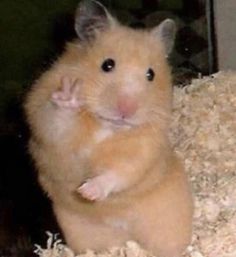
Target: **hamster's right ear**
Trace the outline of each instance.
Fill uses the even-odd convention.
[[[159,38],[163,43],[165,47],[167,57],[169,55],[173,47],[177,29],[175,22],[171,19],[166,19],[160,23],[157,27],[154,27],[151,32],[152,35]]]
[[[90,41],[94,39],[100,32],[104,31],[114,24],[116,22],[115,21],[107,10],[100,2],[93,0],[82,0],[79,4],[76,12],[75,21],[75,30],[79,38],[82,42],[85,41]]]

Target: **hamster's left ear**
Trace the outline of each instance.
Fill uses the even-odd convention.
[[[82,42],[85,41],[91,41],[96,38],[96,37],[100,32],[104,31],[114,24],[115,20],[101,3],[95,0],[81,0],[76,11],[75,20],[75,30],[79,38]]]
[[[177,29],[176,26],[175,22],[171,19],[167,19],[162,22],[156,27],[151,30],[151,34],[156,37],[160,38],[164,45],[165,47],[167,57],[171,52],[174,45],[175,37]]]

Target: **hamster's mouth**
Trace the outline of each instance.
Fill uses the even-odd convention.
[[[122,126],[126,127],[129,126],[127,127],[132,127],[135,125],[130,122],[124,119],[120,118],[113,118],[102,116],[104,115],[97,114],[98,119],[103,120],[101,121],[105,121],[112,124],[113,125],[120,127],[124,127]]]

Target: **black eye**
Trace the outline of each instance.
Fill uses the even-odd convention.
[[[147,71],[146,76],[148,81],[153,81],[155,76],[155,74],[153,70],[154,69],[149,68]]]
[[[112,59],[109,58],[107,59],[103,62],[101,67],[104,72],[109,72],[113,70],[115,66],[115,61]]]

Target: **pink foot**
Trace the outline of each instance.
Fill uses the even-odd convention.
[[[81,99],[80,100],[78,94],[79,96],[80,86],[78,80],[72,80],[71,78],[67,77],[63,77],[61,81],[62,86],[61,87],[61,88],[56,91],[52,93],[51,100],[56,106],[63,108],[74,110],[78,110],[83,104],[82,100]]]
[[[80,186],[77,191],[81,194],[82,197],[88,200],[93,201],[99,201],[103,200],[112,192],[114,183],[110,180],[109,176],[101,175],[94,178],[90,179],[89,179]]]

